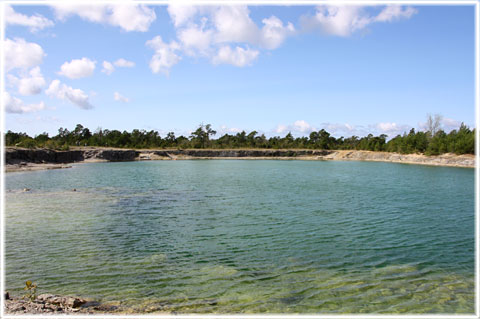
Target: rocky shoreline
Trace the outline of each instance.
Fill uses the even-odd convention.
[[[167,302],[155,300],[150,300],[146,302],[141,301],[135,305],[125,303],[121,301],[110,301],[104,302],[72,296],[63,296],[45,293],[37,296],[32,300],[22,297],[13,297],[6,291],[4,303],[4,313],[10,315],[70,315],[74,314],[79,315],[136,315],[140,314],[161,315],[176,315],[181,313],[176,311],[175,305]],[[202,302],[212,305],[216,304],[216,300],[207,299]]]
[[[62,296],[50,294],[42,294],[31,300],[18,297],[13,297],[6,293],[5,296],[4,310],[5,314],[21,315],[30,314],[51,314],[56,315],[80,313],[81,314],[86,314],[115,313],[119,311],[119,307],[112,305],[102,304],[96,301],[88,300],[82,298],[70,296]]]
[[[402,154],[386,152],[380,152],[349,150],[295,150],[247,149],[218,150],[214,149],[186,149],[144,150],[97,148],[78,148],[66,151],[58,151],[46,149],[30,149],[7,147],[5,151],[5,163],[7,172],[65,168],[71,167],[71,163],[93,162],[106,161],[111,162],[145,160],[180,160],[203,159],[249,159],[314,160],[366,161],[373,161],[428,165],[462,167],[475,167],[475,156],[468,154],[464,155],[444,154],[437,156],[428,156],[420,154]]]

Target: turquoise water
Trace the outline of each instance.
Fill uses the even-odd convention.
[[[5,214],[6,228],[6,289],[20,295],[26,279],[38,283],[40,292],[79,295],[118,305],[133,312],[153,312],[157,311],[239,313],[474,313],[474,169],[363,162],[198,160],[79,164],[70,169],[6,174]]]

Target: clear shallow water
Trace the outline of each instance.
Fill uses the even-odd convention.
[[[40,292],[85,296],[113,303],[118,302],[136,312],[162,311],[235,313],[239,312],[310,313],[474,313],[474,169],[468,169],[365,162],[259,161],[206,160],[202,161],[166,161],[80,164],[71,169],[6,174],[6,289],[20,295],[26,279],[38,282]]]

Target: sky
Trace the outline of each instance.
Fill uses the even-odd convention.
[[[22,5],[3,4],[5,12],[4,65],[5,75],[2,101],[5,112],[5,129],[35,135],[45,132],[55,136],[61,126],[73,130],[77,123],[91,129],[130,130],[136,129],[157,130],[163,137],[170,131],[187,136],[201,124],[211,124],[218,136],[256,130],[269,136],[285,136],[289,131],[295,136],[306,136],[312,131],[323,129],[338,137],[386,134],[391,138],[411,129],[424,130],[427,114],[441,114],[443,130],[457,129],[462,122],[471,127],[475,126],[474,55],[474,6],[397,5],[357,6],[256,5],[244,6],[145,5],[136,3],[108,4],[78,4],[65,2],[56,4]]]

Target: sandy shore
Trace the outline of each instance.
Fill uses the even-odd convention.
[[[30,171],[47,170],[56,169],[71,168],[72,166],[73,165],[65,164],[61,164],[43,163],[39,164],[33,163],[27,163],[22,165],[16,164],[9,164],[5,165],[5,170],[7,173],[12,172],[21,172]]]

